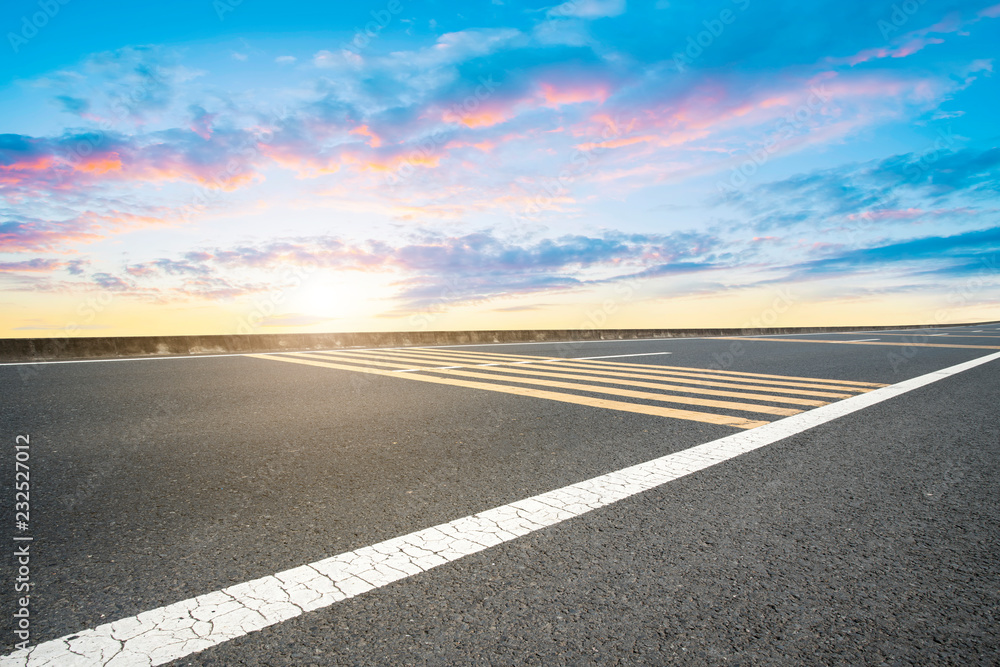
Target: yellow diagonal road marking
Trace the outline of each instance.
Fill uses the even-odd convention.
[[[342,370],[352,371],[437,384],[463,387],[544,399],[642,414],[730,426],[738,428],[748,429],[763,425],[770,422],[709,413],[630,403],[528,388],[439,377],[415,373],[400,373],[327,362],[304,358],[287,357],[265,354],[252,354],[247,356],[256,358]]]
[[[556,368],[570,372],[582,372],[577,368],[585,368],[588,372],[599,373],[608,373],[605,369],[639,370],[646,374],[636,374],[637,378],[669,380],[675,382],[735,388],[822,396],[836,398],[845,398],[851,394],[816,393],[807,391],[788,390],[777,388],[784,386],[799,388],[821,389],[826,391],[835,390],[842,392],[864,392],[868,389],[821,384],[735,378],[707,373],[674,371],[664,372],[655,371],[655,366],[649,371],[645,365],[638,369],[634,368],[640,364],[604,364],[591,360],[574,361],[569,359],[537,357],[529,357],[524,360],[506,362],[498,360],[490,363],[499,364],[526,364],[529,359],[533,367],[550,369]],[[455,359],[434,354],[427,354],[413,357],[409,351],[373,351],[363,351],[366,356],[374,358],[386,358],[401,357],[409,359],[443,359],[447,362],[455,363]],[[752,382],[756,384],[738,385],[702,381],[714,378],[734,382]],[[650,376],[651,371],[663,377]],[[613,376],[622,373],[609,373]]]
[[[758,378],[768,378],[789,381],[806,381],[814,383],[821,383],[843,385],[845,389],[849,386],[880,388],[888,385],[879,383],[806,377],[776,375],[722,370],[637,363],[613,362],[602,360],[576,360],[572,358],[555,358],[550,358],[565,363],[577,361],[600,365],[617,367],[627,369],[636,367],[645,369],[669,371],[710,373],[716,375],[732,375],[741,377],[724,378],[740,382],[742,377]],[[539,359],[539,357],[533,357],[525,355],[513,355],[476,352],[477,357],[487,355],[494,358],[505,358],[511,360]],[[418,348],[407,348],[407,351],[420,352],[425,350]],[[463,353],[450,353],[458,355]]]
[[[749,403],[696,398],[605,387],[589,384],[563,382],[523,377],[511,378],[496,374],[452,369],[426,369],[435,373],[456,376],[539,385],[588,392],[609,394],[641,399],[755,412],[787,416],[798,414],[801,410]],[[501,367],[493,367],[489,370],[505,373],[521,373],[528,375],[586,380],[615,384],[625,384],[604,378],[585,376],[581,377],[554,373],[537,373],[519,368]],[[638,383],[628,382],[629,386],[638,386],[677,391],[687,391],[686,387],[648,383]],[[781,402],[781,398],[765,395],[744,394],[740,397],[776,402]],[[375,362],[379,365],[405,369],[406,365],[388,362]],[[316,353],[291,353],[300,356],[309,357]],[[810,401],[815,406],[827,404],[819,401]],[[327,352],[324,357],[330,356]]]
[[[530,366],[517,366],[518,371],[523,368],[525,373],[550,377],[560,377],[572,380],[591,380],[608,384],[623,384],[667,391],[679,391],[689,394],[703,394],[709,396],[724,396],[749,400],[768,401],[772,403],[785,403],[789,405],[805,405],[816,408],[828,402],[809,398],[795,398],[791,396],[776,396],[735,391],[726,391],[715,389],[658,383],[649,383],[636,381],[631,373],[613,373],[609,375],[621,375],[629,379],[626,383],[611,377],[604,377],[579,375],[538,373],[530,369],[538,367],[534,363]],[[318,355],[341,361],[408,370],[414,370],[411,365],[388,361],[377,361],[373,358],[363,359],[356,357],[349,359],[337,356],[338,352],[288,352],[305,356]],[[489,370],[499,372],[515,372],[510,366],[491,366]],[[663,379],[653,375],[641,375],[637,377],[649,377],[655,380]],[[437,373],[438,369],[431,366],[419,370],[429,370]],[[841,398],[848,396],[844,394]]]
[[[658,376],[652,376],[598,371],[602,375],[588,375],[582,370],[564,368],[560,365],[531,364],[516,366],[490,366],[489,371],[500,373],[512,373],[586,381],[600,382],[608,384],[620,384],[671,391],[728,397],[817,407],[828,404],[825,401],[768,394],[707,389],[682,385],[643,382],[635,379],[636,377],[664,380]],[[311,355],[321,355],[339,360],[370,364],[392,368],[407,370],[414,368],[407,364],[399,364],[398,360],[388,361],[375,361],[375,357],[362,359],[357,357],[347,359],[340,357],[338,353],[319,353],[306,352],[290,354]],[[576,374],[547,372],[551,369],[571,371]],[[444,370],[432,367],[426,367],[419,369],[437,372]],[[833,397],[846,398],[847,394],[834,394]],[[613,376],[622,376],[623,380]]]
[[[598,362],[582,361],[559,361],[558,366],[571,370],[584,367],[589,372],[615,372],[616,374],[627,371],[674,382],[757,390],[844,398],[854,394],[835,393],[831,394],[826,392],[867,392],[868,388],[850,387],[812,383],[806,383],[791,381],[785,382],[755,378],[736,378],[706,373],[683,371],[663,371],[645,367],[630,370],[627,365],[605,365]],[[816,393],[805,389],[818,389],[823,391]],[[722,380],[726,382],[713,382],[708,380]],[[537,366],[549,365],[541,363]],[[732,384],[736,382],[748,384]]]
[[[451,365],[475,365],[491,363],[515,363],[519,360],[502,360],[476,355],[470,355],[454,356],[407,349],[370,349],[366,350],[349,351],[350,354],[362,357],[369,356],[388,355],[403,356],[407,358],[428,363],[435,361],[441,362]],[[532,357],[532,359],[542,360],[548,357]]]

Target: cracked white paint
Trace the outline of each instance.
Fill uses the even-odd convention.
[[[654,460],[433,527],[146,612],[0,657],[0,667],[150,667],[168,662],[408,577],[610,504],[880,402],[999,358],[996,353],[748,430]]]

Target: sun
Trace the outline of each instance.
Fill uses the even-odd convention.
[[[294,291],[282,309],[288,312],[334,319],[353,318],[377,314],[383,301],[391,295],[391,289],[385,282],[369,275],[355,272],[340,272],[311,276],[305,279],[300,287]]]

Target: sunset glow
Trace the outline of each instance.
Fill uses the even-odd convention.
[[[560,5],[528,2],[340,4],[207,1],[138,6],[116,1],[99,4],[67,3],[32,32],[23,27],[40,8],[37,2],[6,3],[0,84],[0,293],[3,337],[464,329],[733,327],[945,323],[1000,319],[1000,154],[996,118],[1000,94],[994,70],[1000,35],[1000,5],[989,2],[914,3],[910,13],[893,2],[813,2],[793,8],[762,0],[697,3],[574,0]]]

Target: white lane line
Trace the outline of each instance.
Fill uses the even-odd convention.
[[[111,667],[157,666],[372,590],[597,509],[879,403],[1000,358],[998,352],[862,394],[611,473],[339,555],[152,610],[43,643],[0,658],[0,667],[59,667],[63,665]]]
[[[616,358],[673,354],[670,352],[656,352],[649,353],[618,355],[610,355],[593,357],[575,358],[540,358],[536,360],[529,360],[513,362],[500,362],[473,364],[462,366],[428,367],[404,369],[393,370],[389,372],[413,372],[423,370],[431,371],[436,370],[467,368],[474,368],[504,365],[529,364],[532,363],[549,363],[561,361],[568,361],[597,359]]]
[[[862,342],[866,342],[877,341],[881,339],[875,338],[871,339],[864,339],[858,340],[842,341],[844,342],[853,343]]]
[[[598,359],[615,358],[647,356],[662,355],[669,355],[673,352],[653,352],[651,353],[625,354],[626,355],[614,355],[598,356],[578,358],[566,358],[561,360],[565,361]]]
[[[764,334],[740,336],[748,339],[782,337],[802,336],[839,335],[857,335],[877,333],[890,333],[894,332],[917,333],[924,331],[942,329],[939,327],[917,327],[909,329],[889,330],[884,329],[870,330],[829,331],[791,334]]]

